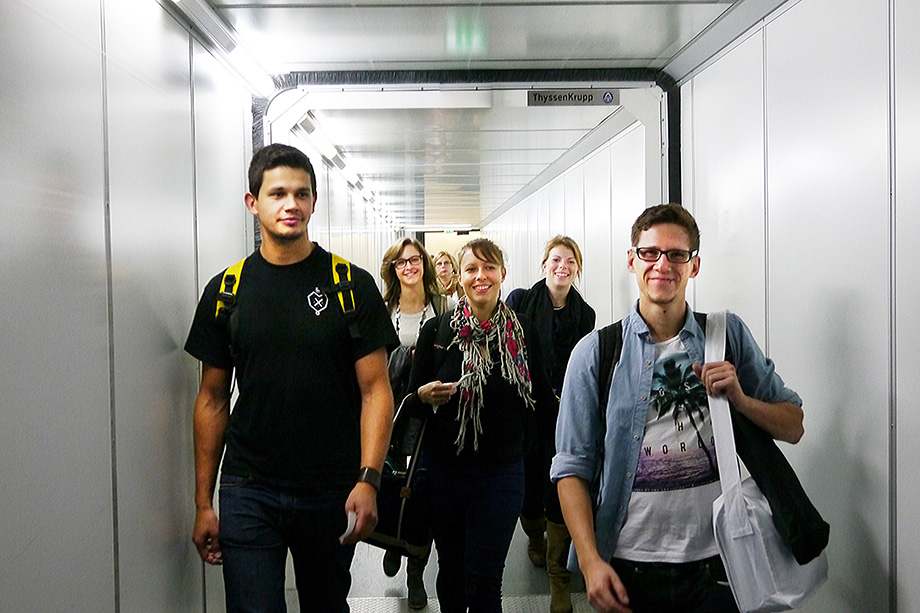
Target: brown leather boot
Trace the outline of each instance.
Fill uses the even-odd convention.
[[[546,565],[547,546],[544,536],[546,522],[544,517],[540,517],[536,519],[527,519],[521,515],[520,520],[523,529],[529,540],[528,541],[527,553],[530,560],[535,567],[542,567]]]
[[[571,539],[566,525],[546,521],[547,545],[546,555],[547,573],[549,577],[551,600],[550,613],[572,613],[573,609],[570,593],[570,586],[572,574],[566,567]]]

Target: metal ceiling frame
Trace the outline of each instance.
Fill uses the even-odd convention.
[[[481,85],[496,88],[573,87],[635,88],[640,87],[659,87],[665,102],[662,114],[662,159],[667,168],[662,168],[662,180],[667,180],[667,201],[680,203],[682,199],[680,142],[680,90],[677,82],[662,70],[635,68],[611,68],[607,69],[516,69],[393,71],[337,71],[293,72],[274,77],[278,93],[311,86],[338,86],[345,87],[368,86],[419,88]],[[265,145],[264,121],[270,101],[263,99],[253,99],[253,150]],[[514,196],[484,219],[486,224],[519,201]],[[527,185],[518,195],[527,190]]]

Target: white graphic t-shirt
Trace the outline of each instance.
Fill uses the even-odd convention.
[[[666,562],[685,562],[717,555],[712,526],[712,502],[721,494],[708,403],[704,386],[692,369],[690,359],[679,337],[655,345],[657,353],[644,437],[625,523],[620,533],[615,557],[639,561]]]

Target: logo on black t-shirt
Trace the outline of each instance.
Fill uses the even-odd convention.
[[[327,308],[329,301],[327,294],[323,292],[318,288],[315,288],[307,297],[308,303],[317,316],[324,310]]]

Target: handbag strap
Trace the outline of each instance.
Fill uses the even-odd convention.
[[[709,395],[708,400],[715,443],[720,483],[730,531],[733,537],[737,537],[753,533],[748,519],[741,488],[740,470],[738,463],[728,400],[724,395],[716,396]],[[707,315],[704,357],[706,362],[724,361],[726,338],[726,313],[722,311]]]

